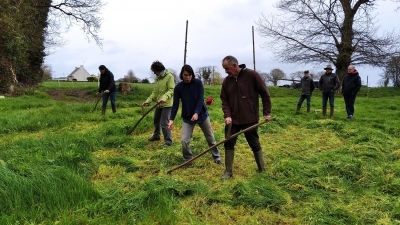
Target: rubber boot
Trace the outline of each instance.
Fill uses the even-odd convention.
[[[310,113],[310,105],[307,105],[307,113]]]
[[[334,117],[334,107],[330,107],[330,118],[333,119]]]
[[[297,105],[297,108],[296,113],[299,113],[301,108],[301,105]]]
[[[106,107],[102,107],[102,115],[104,115],[106,111]]]
[[[234,150],[225,150],[225,171],[222,177],[220,178],[223,180],[227,179],[233,176],[233,168],[234,154]]]
[[[327,111],[326,107],[322,107],[322,113],[323,117],[326,117],[326,111]]]
[[[256,163],[258,167],[258,172],[260,172],[260,173],[265,171],[264,162],[262,150],[261,150],[257,152],[253,152]]]
[[[113,113],[116,113],[116,106],[112,106],[112,109]]]

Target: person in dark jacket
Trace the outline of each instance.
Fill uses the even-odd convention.
[[[334,118],[334,98],[335,92],[340,86],[340,82],[338,77],[337,74],[336,74],[332,72],[333,70],[331,65],[327,65],[327,66],[328,67],[324,68],[325,72],[321,77],[319,81],[319,88],[322,92],[322,111],[324,118],[326,115],[326,108],[328,99],[329,99],[330,107],[330,118]]]
[[[342,93],[344,98],[346,110],[347,112],[347,118],[352,121],[354,114],[354,105],[357,93],[358,93],[361,87],[361,79],[357,70],[356,70],[354,65],[348,65],[347,75],[344,76],[342,84]]]
[[[181,132],[181,141],[183,157],[185,161],[192,159],[193,155],[190,149],[190,143],[195,125],[199,125],[205,137],[209,147],[215,145],[216,143],[210,121],[208,111],[204,102],[204,89],[202,81],[196,78],[193,70],[190,65],[184,65],[181,70],[180,75],[181,82],[176,85],[174,89],[173,102],[168,128],[172,130],[174,126],[174,122],[179,106],[179,102],[182,101],[182,106],[181,115],[183,120]],[[211,150],[212,156],[216,164],[221,164],[220,154],[218,148],[216,147]]]
[[[114,79],[114,76],[110,70],[103,65],[100,65],[99,68],[101,74],[100,74],[98,94],[103,93],[102,114],[106,114],[105,113],[108,100],[109,98],[111,103],[113,113],[116,113],[116,87]]]
[[[271,105],[270,93],[265,83],[261,77],[256,71],[249,69],[248,70],[244,64],[239,65],[237,59],[232,56],[226,56],[222,61],[222,66],[228,75],[223,81],[220,96],[222,104],[223,115],[225,119],[225,137],[228,137],[228,125],[231,125],[231,134],[235,134],[241,130],[245,129],[258,123],[259,119],[259,96],[261,97],[263,108],[263,118],[266,120],[270,119]],[[262,149],[259,141],[258,130],[259,129],[255,128],[244,133],[246,139],[253,153],[259,172],[265,171]],[[237,137],[236,137],[224,143],[225,153],[225,171],[221,179],[227,179],[233,176],[233,171],[234,149],[236,143]]]
[[[297,112],[299,112],[302,104],[305,99],[307,99],[307,110],[308,114],[310,112],[311,98],[312,92],[314,91],[315,87],[313,79],[311,78],[308,70],[306,70],[305,72],[304,70],[304,75],[301,79],[301,95],[298,101],[297,106]]]

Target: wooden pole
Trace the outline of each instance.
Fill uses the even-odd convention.
[[[184,56],[184,65],[186,65],[186,60],[187,46],[187,41],[188,27],[188,19],[186,22],[186,26],[185,41]]]
[[[254,26],[252,26],[252,35],[253,49],[253,64],[254,70],[256,70],[255,61],[255,51],[254,36]]]

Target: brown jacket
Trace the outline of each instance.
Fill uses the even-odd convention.
[[[259,95],[261,96],[263,107],[263,115],[269,115],[271,110],[271,103],[269,91],[265,83],[257,72],[253,70],[245,68],[244,64],[240,66],[242,69],[236,78],[232,76],[227,77],[223,80],[220,97],[222,101],[222,109],[224,114],[224,118],[231,117],[233,124],[238,125],[253,123],[259,121]]]

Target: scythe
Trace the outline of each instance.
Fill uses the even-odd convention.
[[[145,114],[144,111],[143,106],[142,109],[142,116],[136,123],[131,130],[127,132],[127,135],[133,134],[132,133],[144,117],[155,108],[160,104],[158,103],[156,104],[149,109]]]

